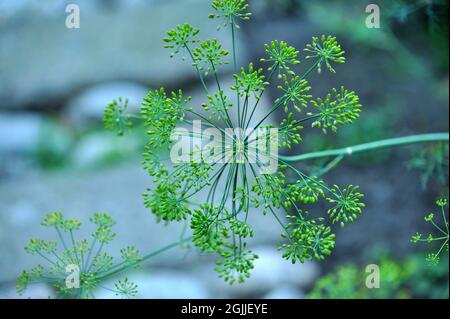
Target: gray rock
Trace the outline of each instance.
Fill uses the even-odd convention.
[[[68,3],[50,0],[17,0],[15,1],[4,1],[0,2],[0,10],[2,18],[4,24],[14,23],[14,21],[26,15],[30,15],[31,20],[36,16],[42,19],[42,16],[51,17],[56,17],[65,11],[66,6]],[[99,8],[101,1],[95,0],[90,1],[88,0],[77,0],[70,3],[75,3],[89,10],[90,12]]]
[[[259,257],[254,264],[255,268],[251,271],[251,276],[244,284],[236,285],[228,285],[222,279],[218,278],[211,265],[202,266],[197,269],[198,274],[202,275],[209,288],[213,291],[215,297],[220,298],[237,297],[246,297],[265,294],[270,292],[284,285],[289,285],[297,287],[299,289],[308,287],[317,277],[319,273],[319,269],[317,264],[313,262],[307,262],[303,264],[292,265],[289,261],[282,259],[281,253],[277,252],[276,245],[271,246],[263,246],[252,249]]]
[[[228,31],[216,32],[217,21],[211,21],[208,17],[211,10],[209,3],[201,0],[147,1],[140,5],[117,6],[105,4],[101,10],[92,10],[89,1],[72,1],[80,4],[81,24],[80,29],[66,29],[64,22],[67,15],[62,8],[57,9],[54,15],[43,14],[38,11],[19,10],[9,19],[8,28],[0,29],[0,108],[16,108],[22,105],[37,104],[43,107],[50,108],[49,101],[66,97],[90,84],[121,79],[131,79],[156,87],[190,80],[196,75],[189,61],[183,61],[180,56],[172,59],[162,40],[166,36],[166,32],[178,24],[187,22],[201,29],[201,39],[216,38],[230,49],[231,41]],[[239,55],[246,56],[245,42],[238,37]]]
[[[110,82],[112,83],[107,83],[96,85],[85,90],[69,101],[66,110],[66,116],[69,120],[70,123],[77,127],[82,127],[91,124],[101,124],[105,107],[114,100],[116,100],[121,96],[123,100],[128,99],[128,112],[132,114],[138,113],[143,99],[148,94],[148,89],[141,85],[130,82]]]
[[[41,116],[29,113],[14,114],[0,113],[0,136],[3,136],[0,140],[0,154],[13,153],[24,153],[32,151],[38,143],[39,135],[43,122],[43,120]]]
[[[20,296],[16,291],[15,284],[8,284],[6,285],[0,286],[0,299],[42,299],[55,298],[55,293],[52,288],[45,284],[36,284],[30,285],[24,293]]]
[[[29,174],[33,174],[33,170],[36,170],[34,163],[28,159],[23,157],[22,155],[7,156],[3,155],[4,156],[0,156],[0,179],[10,178],[14,178],[18,176],[24,175],[24,173]]]
[[[210,294],[202,282],[201,278],[197,278],[181,272],[173,271],[168,271],[150,270],[147,272],[140,272],[127,276],[129,280],[138,285],[138,293],[135,298],[142,299],[205,299],[210,298]],[[113,292],[102,289],[98,289],[98,292],[93,293],[97,299],[112,299],[119,297]],[[114,288],[114,282],[112,281],[103,286]]]
[[[44,15],[47,16],[57,16],[64,12],[66,7],[69,3],[79,5],[85,12],[93,13],[110,8],[119,9],[123,10],[133,8],[133,9],[145,7],[149,3],[153,5],[165,0],[81,0],[65,1],[43,0],[18,0],[14,1],[4,1],[0,2],[0,12],[1,12],[5,23],[14,19],[19,18],[25,14],[32,14],[40,16]]]
[[[117,157],[123,158],[128,155],[138,154],[139,148],[139,144],[135,139],[130,136],[126,136],[122,138],[118,138],[109,132],[105,132],[101,132],[93,133],[88,135],[79,141],[74,150],[72,156],[72,163],[79,168],[91,168],[110,158]]]
[[[305,294],[297,288],[289,285],[285,285],[283,286],[275,289],[271,291],[262,298],[266,299],[305,299]]]

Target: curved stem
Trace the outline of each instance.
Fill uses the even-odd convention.
[[[449,142],[449,133],[433,133],[431,134],[415,135],[397,138],[382,140],[363,144],[345,148],[333,150],[309,153],[295,156],[279,156],[279,158],[287,162],[297,162],[307,160],[338,156],[349,156],[353,154],[394,147],[429,142]]]

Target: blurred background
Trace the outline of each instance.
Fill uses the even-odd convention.
[[[133,243],[142,253],[178,240],[184,226],[157,224],[152,214],[144,208],[141,194],[153,183],[141,167],[141,153],[146,142],[146,135],[138,128],[120,140],[102,128],[103,107],[119,96],[128,98],[132,109],[136,111],[148,90],[164,86],[170,89],[181,88],[195,99],[202,92],[189,62],[170,58],[162,43],[166,31],[178,24],[188,22],[202,30],[200,37],[204,39],[214,37],[230,48],[229,34],[223,30],[216,32],[217,21],[207,21],[211,5],[204,0],[0,0],[0,298],[17,298],[14,286],[15,278],[21,270],[37,264],[40,260],[26,254],[22,248],[30,238],[54,239],[53,235],[39,225],[45,213],[60,211],[87,224],[91,213],[105,210],[117,220],[117,237],[110,252]],[[255,210],[255,238],[251,245],[260,256],[250,280],[244,285],[229,287],[215,276],[212,257],[180,249],[170,251],[149,261],[144,268],[129,277],[139,284],[139,298],[215,298],[220,297],[317,298],[448,298],[448,253],[437,267],[429,267],[424,260],[428,246],[411,245],[410,237],[418,231],[431,232],[422,217],[435,209],[435,199],[448,196],[448,146],[435,144],[409,147],[360,155],[347,159],[326,178],[329,183],[360,185],[367,205],[365,212],[355,223],[337,231],[337,242],[333,255],[321,263],[309,263],[294,266],[283,260],[276,250],[280,232],[271,218],[265,218]],[[448,47],[448,1],[430,0],[380,0],[381,29],[367,29],[365,23],[367,1],[252,0],[249,4],[254,15],[250,23],[243,23],[238,38],[238,60],[242,65],[251,61],[257,62],[264,54],[263,44],[275,39],[284,40],[301,50],[314,35],[334,34],[346,49],[348,63],[337,67],[337,75],[313,75],[310,80],[315,95],[322,96],[332,88],[343,85],[359,94],[364,107],[361,119],[333,136],[324,136],[315,130],[305,129],[303,144],[292,151],[296,154],[352,145],[385,138],[433,132],[448,131],[449,100]],[[382,288],[374,292],[363,288],[360,278],[367,264],[379,264],[382,270]],[[79,29],[67,29],[65,7],[70,3],[79,4],[81,20]],[[50,287],[38,284],[30,288],[23,297],[42,298],[54,295]],[[263,101],[258,112],[267,111],[279,93],[274,88]],[[222,81],[230,81],[231,69],[224,69]],[[104,291],[98,291],[97,297],[113,297]]]

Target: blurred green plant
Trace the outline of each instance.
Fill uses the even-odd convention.
[[[157,255],[175,246],[174,244],[143,256],[139,252],[134,246],[129,246],[120,250],[121,260],[117,262],[106,250],[106,246],[112,242],[116,236],[112,229],[116,223],[111,216],[104,212],[95,213],[90,220],[95,225],[96,229],[91,235],[91,239],[84,239],[76,238],[76,233],[81,227],[81,222],[75,219],[65,219],[62,213],[57,212],[46,215],[41,225],[55,230],[59,240],[45,241],[41,239],[31,239],[25,247],[25,251],[29,254],[41,257],[46,266],[40,264],[28,271],[23,271],[18,277],[16,284],[16,289],[19,294],[23,294],[29,285],[40,283],[46,283],[52,285],[59,298],[92,298],[96,289],[106,289],[115,293],[117,297],[127,298],[134,297],[137,293],[137,285],[127,279],[117,280],[114,284],[115,288],[104,287],[103,283],[110,278],[128,269],[134,269],[140,267],[141,262]]]
[[[312,290],[307,296],[312,299],[398,299],[421,298],[446,299],[449,295],[448,266],[449,268],[448,258],[437,267],[429,267],[423,263],[423,255],[415,255],[403,261],[398,261],[391,257],[387,256],[381,256],[376,263],[379,267],[380,273],[380,288],[369,289],[366,285],[366,279],[368,275],[363,267],[352,265],[348,265],[339,267],[332,273],[326,275],[317,280]]]
[[[430,180],[436,181],[439,185],[444,186],[448,185],[449,156],[449,149],[448,144],[439,143],[420,149],[408,163],[408,167],[412,169],[417,169],[421,171],[421,184],[423,189],[426,189]]]
[[[439,264],[441,255],[449,251],[449,226],[448,219],[446,216],[445,207],[447,207],[448,203],[447,199],[439,199],[436,203],[440,210],[440,214],[431,213],[425,216],[424,220],[429,223],[433,226],[435,231],[439,235],[434,235],[430,233],[428,236],[424,236],[424,235],[418,232],[411,238],[411,243],[418,243],[439,244],[439,247],[437,251],[432,253],[429,253],[426,259],[431,265],[435,265]],[[441,223],[437,222],[437,215],[440,215],[443,219],[439,222]],[[448,216],[448,210],[447,213]]]
[[[61,168],[68,164],[70,160],[70,152],[73,148],[75,141],[75,137],[73,133],[50,118],[46,118],[40,128],[38,135],[37,143],[33,148],[31,156],[36,163],[38,165],[44,169],[52,170]]]
[[[437,32],[440,28],[444,27],[445,21],[442,21],[442,14],[448,6],[448,2],[444,0],[415,0],[411,1],[401,0],[396,0],[394,1],[390,1],[389,5],[386,9],[386,15],[388,19],[393,19],[401,23],[407,23],[411,16],[418,13],[423,15],[426,17],[428,28],[431,32]]]
[[[407,23],[410,18],[415,14],[419,14],[426,17],[426,24],[431,32],[438,30],[444,26],[445,22],[442,17],[443,13],[448,5],[448,2],[444,0],[380,0],[376,3],[382,8],[382,12],[386,19],[396,21],[400,23]],[[272,0],[267,2],[266,6],[271,13],[274,10],[283,10],[287,14],[298,14],[301,8],[308,7],[309,2],[304,0]],[[361,4],[358,1],[344,0],[333,1],[340,5],[346,4],[348,5]]]
[[[147,141],[144,130],[139,127],[135,127],[131,128],[129,122],[125,127],[123,123],[116,124],[121,128],[123,132],[127,131],[127,136],[121,139],[118,139],[110,135],[102,129],[96,127],[77,131],[71,129],[51,118],[46,118],[43,122],[39,130],[37,142],[30,151],[28,155],[35,165],[46,170],[56,170],[79,169],[96,170],[104,168],[132,158],[136,158],[140,157],[142,148],[146,145]],[[112,103],[105,112],[113,109],[116,104],[118,108],[122,108],[124,101],[119,100]],[[126,118],[132,123],[136,120],[134,115],[127,115]],[[104,123],[107,127],[111,127],[112,123]]]
[[[310,1],[298,0],[302,5],[303,10],[324,29],[331,30],[336,34],[344,34],[352,41],[367,48],[373,48],[388,51],[391,55],[390,61],[394,61],[395,65],[389,65],[389,69],[401,70],[422,79],[431,75],[431,69],[424,64],[421,58],[410,49],[398,35],[409,31],[401,28],[403,23],[405,29],[413,23],[417,30],[414,34],[415,38],[420,36],[428,41],[432,40],[436,48],[432,53],[440,66],[448,69],[448,23],[448,1],[438,0],[383,0],[376,3],[380,8],[381,28],[375,30],[367,28],[364,21],[367,16],[364,10],[369,3],[362,3],[356,0],[340,0],[329,3],[325,6],[321,3],[316,1]]]

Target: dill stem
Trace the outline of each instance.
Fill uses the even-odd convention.
[[[99,275],[96,279],[104,279],[111,276],[124,271],[130,268],[132,268],[147,260],[151,258],[167,251],[173,248],[178,247],[187,242],[191,241],[192,237],[188,237],[175,242],[161,248],[157,250],[151,252],[145,255],[137,261],[130,263],[123,264],[119,264],[104,273]]]
[[[286,162],[297,162],[314,159],[339,156],[349,156],[353,154],[361,153],[376,150],[422,143],[433,142],[449,142],[449,133],[432,133],[430,134],[413,135],[404,137],[382,140],[339,149],[324,151],[308,153],[300,155],[288,156],[279,156],[280,159]]]

